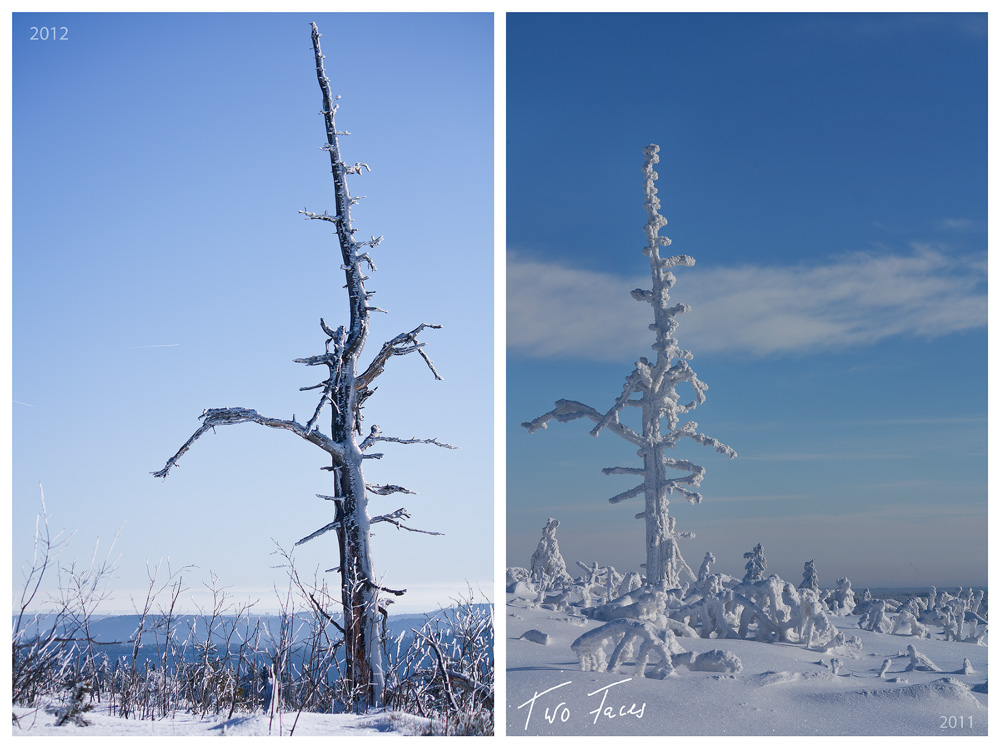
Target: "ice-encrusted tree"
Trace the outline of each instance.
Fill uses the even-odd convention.
[[[803,579],[798,588],[807,588],[816,590],[820,590],[818,579],[818,574],[815,565],[815,560],[811,560],[804,563]]]
[[[643,462],[642,467],[609,467],[602,470],[607,475],[632,475],[642,478],[639,484],[610,498],[610,504],[643,495],[646,508],[635,517],[646,521],[646,576],[649,583],[669,587],[679,586],[681,570],[696,578],[681,556],[677,541],[692,534],[677,532],[668,510],[669,496],[678,493],[692,503],[700,503],[703,496],[692,489],[699,487],[706,469],[685,459],[673,458],[667,454],[684,438],[706,445],[731,458],[737,457],[735,450],[713,438],[698,432],[698,423],[691,421],[681,422],[681,417],[705,401],[706,384],[700,380],[689,364],[693,354],[680,348],[674,334],[678,324],[676,316],[690,309],[686,304],[670,304],[669,293],[676,280],[670,269],[680,266],[694,266],[694,259],[686,254],[663,258],[658,251],[671,243],[668,238],[659,236],[659,231],[668,222],[659,212],[660,203],[654,183],[658,176],[653,166],[659,161],[657,145],[644,147],[644,177],[645,203],[648,219],[644,229],[648,241],[642,251],[649,259],[653,288],[632,290],[633,299],[651,304],[654,322],[648,327],[655,333],[655,362],[642,356],[626,379],[622,393],[607,412],[602,413],[587,405],[572,400],[558,400],[554,409],[522,425],[531,433],[546,427],[551,419],[562,423],[584,417],[597,423],[590,433],[595,436],[608,430],[635,445]],[[637,431],[620,421],[620,415],[626,406],[641,410],[641,429]],[[694,390],[694,400],[683,404],[677,388],[685,383]],[[679,471],[685,475],[669,478],[669,471]]]
[[[572,578],[569,574],[555,535],[560,523],[556,518],[548,518],[537,547],[530,560],[529,572],[531,580],[543,587],[558,585],[571,582]]]
[[[410,515],[405,507],[373,518],[368,513],[368,494],[414,493],[400,486],[366,483],[362,461],[383,456],[369,451],[377,442],[418,443],[454,448],[435,439],[404,439],[383,435],[375,424],[362,439],[362,407],[374,391],[373,383],[392,357],[418,353],[436,379],[441,379],[417,336],[426,329],[441,326],[424,323],[387,341],[365,366],[360,361],[369,331],[369,313],[380,310],[370,304],[373,292],[366,290],[363,266],[376,270],[368,250],[380,244],[381,236],[362,242],[355,241],[350,208],[357,202],[348,189],[347,176],[368,170],[367,163],[346,164],[341,157],[338,136],[348,133],[336,130],[335,116],[338,106],[324,67],[319,31],[313,22],[311,31],[317,78],[321,89],[327,142],[322,148],[329,153],[334,184],[336,215],[301,212],[309,219],[332,223],[338,237],[349,304],[350,324],[332,329],[322,318],[319,325],[326,337],[324,353],[295,361],[310,366],[326,366],[328,375],[321,383],[299,389],[321,391],[318,403],[307,422],[268,417],[245,407],[206,409],[200,417],[202,424],[155,476],[164,478],[199,437],[218,426],[252,423],[288,431],[326,451],[331,464],[322,469],[333,472],[333,495],[316,495],[333,503],[333,521],[298,541],[297,546],[333,530],[338,540],[343,614],[342,634],[344,639],[348,688],[363,695],[359,706],[380,705],[386,679],[379,641],[379,593],[402,595],[406,590],[391,590],[380,585],[374,572],[370,539],[370,525],[385,522],[402,529],[425,533],[402,524]],[[319,420],[329,405],[330,434],[320,431]]]
[[[763,547],[759,542],[752,551],[744,553],[743,557],[749,560],[745,566],[746,574],[743,581],[758,581],[762,579],[767,566],[766,560],[763,553]]]

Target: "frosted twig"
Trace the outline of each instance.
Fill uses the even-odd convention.
[[[457,447],[447,443],[440,442],[436,438],[422,439],[415,438],[405,439],[396,437],[378,436],[372,441],[379,441],[403,444],[429,444],[449,449],[457,449]]]
[[[306,210],[300,210],[299,213],[305,215],[307,220],[322,220],[338,224],[342,221],[341,216],[332,216],[325,212],[322,214],[316,214]]]

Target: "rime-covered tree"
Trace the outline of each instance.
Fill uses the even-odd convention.
[[[800,589],[805,588],[819,590],[818,574],[816,569],[814,560],[810,560],[805,563],[803,573],[803,579],[799,586]]]
[[[437,380],[441,379],[417,336],[426,329],[441,326],[424,323],[386,342],[365,366],[360,361],[369,331],[369,313],[378,309],[370,304],[373,292],[366,290],[363,265],[372,271],[376,270],[368,250],[380,244],[381,236],[362,242],[355,241],[350,208],[358,201],[350,195],[346,176],[368,170],[367,163],[346,164],[341,157],[338,136],[347,134],[336,129],[335,116],[338,106],[325,71],[318,28],[312,23],[312,38],[317,78],[321,89],[327,142],[323,147],[329,154],[334,184],[336,214],[303,212],[307,219],[327,222],[335,226],[346,281],[350,318],[349,324],[332,329],[322,318],[319,325],[326,337],[324,353],[295,361],[308,366],[326,366],[328,375],[321,383],[299,389],[321,391],[317,405],[307,423],[264,416],[253,409],[238,407],[207,409],[201,414],[201,426],[155,476],[164,478],[199,437],[218,426],[251,423],[286,430],[322,449],[328,455],[333,479],[333,495],[316,494],[333,505],[333,521],[298,541],[299,545],[334,530],[339,546],[343,627],[348,687],[365,695],[361,705],[380,705],[386,676],[379,643],[379,593],[402,595],[406,590],[391,590],[379,585],[374,571],[370,541],[370,525],[386,522],[402,529],[425,533],[402,524],[410,516],[405,507],[373,518],[368,511],[368,494],[414,493],[398,485],[367,484],[362,467],[365,460],[383,456],[369,451],[377,442],[422,443],[453,448],[434,439],[403,439],[384,435],[376,424],[362,437],[362,408],[374,391],[373,383],[392,357],[418,353]],[[320,431],[320,418],[329,405],[330,434]]]
[[[556,518],[549,518],[544,528],[538,545],[530,560],[529,572],[531,580],[541,585],[560,584],[571,582],[572,578],[569,574],[555,535],[560,523]]]
[[[745,566],[746,574],[743,581],[758,581],[763,579],[763,574],[766,569],[767,565],[762,546],[759,542],[752,551],[744,553],[743,557],[748,560]]]
[[[639,484],[610,498],[610,504],[643,495],[646,508],[635,517],[646,522],[646,578],[652,584],[676,588],[682,571],[696,578],[681,556],[677,541],[684,537],[694,537],[689,533],[678,533],[668,509],[670,495],[677,493],[692,503],[700,503],[703,496],[692,489],[699,487],[706,469],[685,459],[673,458],[667,454],[685,437],[733,458],[737,455],[733,449],[699,432],[695,421],[681,422],[681,417],[705,401],[706,384],[700,380],[689,364],[693,354],[680,348],[674,334],[678,324],[676,316],[690,309],[686,304],[670,304],[669,293],[676,280],[670,269],[680,266],[694,266],[694,259],[686,255],[662,258],[658,250],[671,244],[668,238],[659,236],[659,231],[668,221],[658,213],[660,204],[654,183],[658,176],[653,166],[659,161],[657,145],[645,147],[643,168],[647,222],[643,229],[648,240],[642,251],[649,259],[653,288],[632,290],[632,298],[652,305],[655,361],[642,357],[626,380],[622,393],[607,412],[602,413],[587,405],[572,400],[558,400],[554,409],[523,425],[530,433],[546,427],[550,420],[565,422],[586,417],[597,424],[590,433],[595,436],[607,429],[636,446],[643,467],[611,467],[602,469],[606,475],[633,475],[642,479]],[[639,408],[641,415],[641,429],[637,431],[622,422],[620,416],[625,407]],[[694,400],[683,404],[677,388],[685,383],[694,390]],[[680,471],[683,475],[669,478],[669,471]]]

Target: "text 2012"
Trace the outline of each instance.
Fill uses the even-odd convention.
[[[58,27],[36,27],[32,26],[30,29],[32,33],[28,40],[36,41],[59,40],[68,40],[69,28],[64,26]]]

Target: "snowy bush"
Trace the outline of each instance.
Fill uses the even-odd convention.
[[[662,678],[674,671],[670,655],[683,652],[670,631],[661,632],[648,622],[621,618],[614,620],[600,627],[587,632],[574,641],[571,647],[579,660],[582,670],[617,673],[623,664],[633,660],[635,666],[633,677],[641,678],[647,676],[647,667],[652,667],[651,677]]]
[[[828,593],[825,599],[825,603],[832,612],[837,615],[847,615],[852,614],[856,606],[853,590],[851,588],[851,583],[848,578],[844,577],[837,580],[838,587]]]
[[[530,580],[530,572],[523,567],[508,567],[506,570],[506,585],[509,589],[518,582]]]
[[[859,620],[858,625],[862,629],[881,633],[885,633],[890,630],[892,623],[886,613],[886,603],[883,599],[878,601],[872,601],[865,609]]]
[[[735,674],[742,671],[742,663],[734,653],[723,650],[713,649],[700,654],[689,652],[684,652],[673,657],[673,665],[678,666],[683,665],[694,671],[699,671]]]
[[[893,621],[890,633],[899,635],[906,634],[923,638],[927,638],[931,635],[926,628],[918,620],[915,614],[909,608],[903,608]]]

